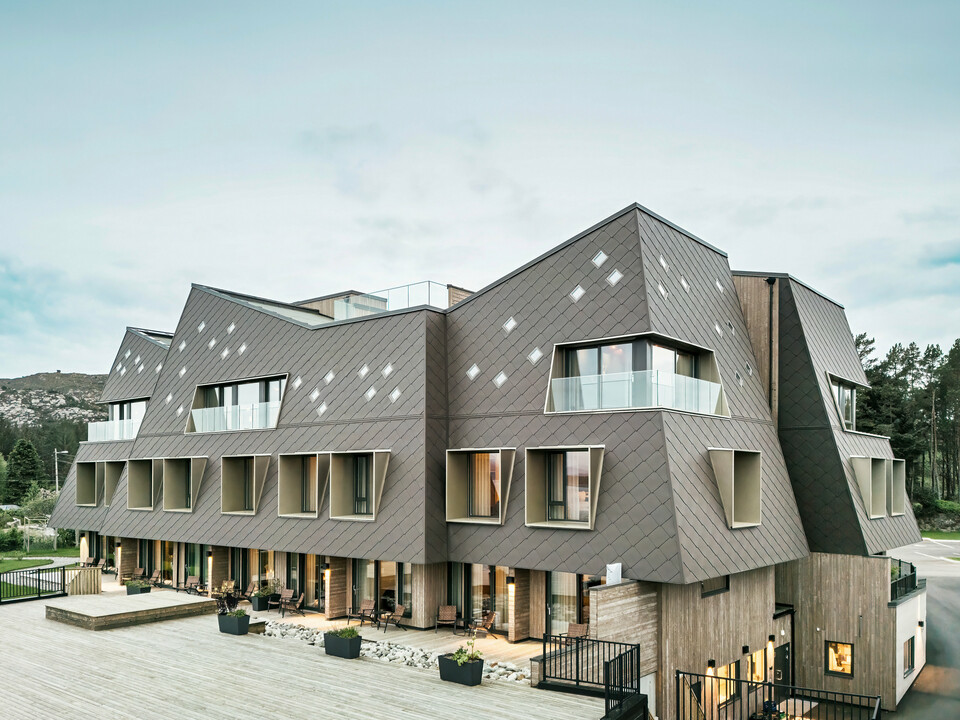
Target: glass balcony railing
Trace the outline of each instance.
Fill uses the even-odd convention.
[[[656,407],[707,414],[720,414],[721,384],[668,372],[650,370],[633,372],[563,378],[556,378],[551,381],[551,394],[554,412],[652,408]]]
[[[102,442],[131,440],[136,438],[142,419],[129,419],[127,420],[119,420],[95,422],[88,423],[88,442]]]
[[[280,409],[281,401],[273,401],[244,405],[236,405],[195,409],[191,411],[194,427],[193,432],[212,432],[242,430],[268,429],[276,427]]]
[[[334,301],[334,320],[351,319],[391,311],[424,305],[445,309],[449,306],[449,293],[446,286],[432,281],[426,281],[354,296]]]

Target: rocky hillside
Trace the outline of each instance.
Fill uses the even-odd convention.
[[[96,404],[108,376],[58,372],[54,373],[40,373],[19,378],[6,379],[0,378],[0,416],[18,426],[41,426],[45,420],[66,420],[86,422],[106,419],[105,407]]]

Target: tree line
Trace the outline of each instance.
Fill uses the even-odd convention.
[[[55,485],[54,461],[54,450],[67,450],[65,454],[59,455],[59,474],[61,487],[78,448],[80,441],[86,439],[86,423],[74,421],[45,419],[39,426],[18,426],[4,418],[0,418],[0,504],[21,504],[34,484],[43,489],[53,489]]]
[[[857,390],[857,427],[859,431],[889,436],[894,456],[906,460],[908,493],[913,501],[960,500],[960,339],[956,340],[946,353],[936,344],[927,345],[923,350],[915,343],[893,345],[882,358],[877,356],[874,339],[862,332],[854,340],[871,388]]]

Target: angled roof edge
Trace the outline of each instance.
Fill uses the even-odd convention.
[[[170,345],[166,345],[156,338],[163,337],[168,339],[172,339],[173,333],[165,331],[158,331],[135,327],[127,326],[126,331],[139,337],[155,344],[167,350]]]
[[[350,295],[359,295],[370,294],[357,290],[347,290],[340,292],[330,293],[320,296],[297,301],[291,304],[297,307],[307,303],[339,298]]]
[[[732,275],[737,276],[760,277],[772,277],[780,279],[785,279],[795,283],[803,287],[840,308],[845,310],[845,306],[824,293],[818,290],[807,283],[787,273],[753,271],[737,270],[732,270]]]
[[[557,253],[591,233],[627,213],[640,211],[665,224],[706,248],[724,257],[729,257],[726,253],[672,222],[638,203],[634,202],[593,225],[574,236],[478,290],[446,310],[446,312],[461,307],[483,294]]]

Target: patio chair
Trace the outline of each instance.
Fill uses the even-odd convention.
[[[145,570],[142,568],[135,568],[133,572],[128,576],[123,577],[126,580],[140,580],[145,579]]]
[[[302,615],[306,615],[303,610],[304,595],[302,592],[296,602],[291,597],[288,601],[281,598],[280,605],[280,609],[281,617],[285,617],[285,612],[288,611]]]
[[[188,576],[185,582],[175,587],[178,592],[182,590],[187,592],[189,594],[196,594],[197,588],[199,584],[199,576]]]
[[[579,640],[588,638],[589,634],[589,623],[575,623],[571,622],[568,626],[568,632],[560,634],[561,641],[565,646]]]
[[[251,581],[248,585],[244,593],[241,594],[241,597],[247,600],[259,589],[259,581]]]
[[[457,606],[453,605],[448,605],[444,606],[439,606],[435,622],[435,635],[440,625],[447,625],[452,626],[455,635],[456,634],[457,626]]]
[[[161,574],[160,570],[155,570],[151,575],[148,581],[152,586],[157,587],[163,587],[163,582],[161,578]]]
[[[96,566],[96,562],[94,558],[88,556],[81,564],[82,567],[92,567]]]
[[[371,624],[376,623],[379,628],[379,621],[376,609],[376,603],[373,599],[362,601],[359,611],[355,612],[352,611],[348,613],[348,620],[355,619],[359,620],[362,627],[364,620],[369,620]]]
[[[285,602],[291,602],[293,598],[293,589],[284,589],[281,590],[279,599],[275,601],[273,600],[268,600],[267,607],[268,611],[272,607],[277,607],[278,611],[281,610]]]
[[[92,566],[100,570],[102,574],[106,574],[110,571],[106,568],[105,559],[101,559]]]
[[[493,637],[497,637],[492,627],[496,618],[496,613],[492,612],[486,612],[480,620],[476,620],[470,623],[469,628],[471,631],[478,632],[482,632],[486,635]]]
[[[397,605],[393,611],[381,617],[381,621],[384,626],[384,634],[391,623],[399,629],[406,631],[406,628],[400,624],[405,612],[405,605]]]

